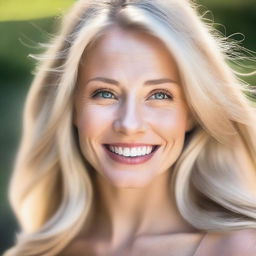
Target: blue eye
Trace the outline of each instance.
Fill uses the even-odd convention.
[[[115,98],[114,94],[109,91],[103,90],[98,90],[100,91],[96,91],[93,95],[93,98],[100,97],[100,98],[109,99],[115,99]]]
[[[96,90],[92,95],[93,98],[113,99],[116,99],[115,95],[113,93],[108,90],[107,90],[99,89],[101,90]],[[148,98],[155,100],[172,100],[173,98],[173,96],[168,92],[163,91],[159,91],[154,93]]]
[[[149,97],[154,99],[157,100],[163,100],[170,99],[174,98],[168,93],[168,94],[164,92],[157,92],[153,94]]]

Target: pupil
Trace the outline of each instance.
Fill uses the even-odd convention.
[[[104,92],[103,95],[105,98],[111,98],[111,93],[107,92]]]
[[[163,99],[163,94],[161,93],[157,93],[156,95],[158,99]]]

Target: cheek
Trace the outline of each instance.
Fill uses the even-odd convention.
[[[102,130],[107,126],[108,126],[111,121],[111,117],[113,117],[113,115],[112,111],[107,111],[101,107],[96,107],[92,105],[87,105],[77,111],[77,124],[78,130],[80,135],[88,137],[94,137],[101,134]]]
[[[150,117],[150,121],[149,122],[153,125],[156,132],[160,133],[167,138],[170,137],[172,138],[178,136],[184,136],[186,131],[187,116],[185,111],[174,108],[172,109],[163,109],[156,111],[149,111],[146,115]]]

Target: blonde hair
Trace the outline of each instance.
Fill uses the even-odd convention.
[[[83,53],[100,35],[106,33],[114,24],[126,29],[139,29],[160,39],[168,48],[176,61],[179,70],[185,96],[191,113],[194,119],[194,127],[187,137],[186,145],[173,170],[173,178],[170,185],[170,190],[175,193],[178,210],[190,224],[199,229],[221,231],[246,228],[256,228],[256,206],[254,181],[256,165],[255,158],[256,149],[255,112],[253,106],[243,92],[244,88],[234,72],[225,62],[228,56],[226,52],[228,44],[223,44],[222,40],[213,33],[211,26],[204,24],[192,4],[184,0],[130,0],[124,1],[112,0],[79,0],[65,18],[60,33],[49,47],[48,51],[43,56],[25,104],[23,135],[10,188],[10,200],[21,226],[21,232],[18,237],[16,245],[4,255],[55,255],[62,251],[78,234],[89,220],[93,202],[93,188],[89,173],[90,167],[80,152],[74,128],[72,123],[74,94],[80,60]]]

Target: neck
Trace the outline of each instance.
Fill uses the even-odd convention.
[[[178,233],[191,232],[192,228],[183,220],[176,207],[171,191],[169,183],[169,172],[165,172],[157,177],[154,182],[144,187],[138,188],[121,188],[115,187],[111,184],[103,177],[99,175],[96,175],[95,185],[94,214],[93,229],[100,234],[96,235],[112,240],[109,242],[114,246],[139,236],[152,235],[158,235],[170,233]]]

